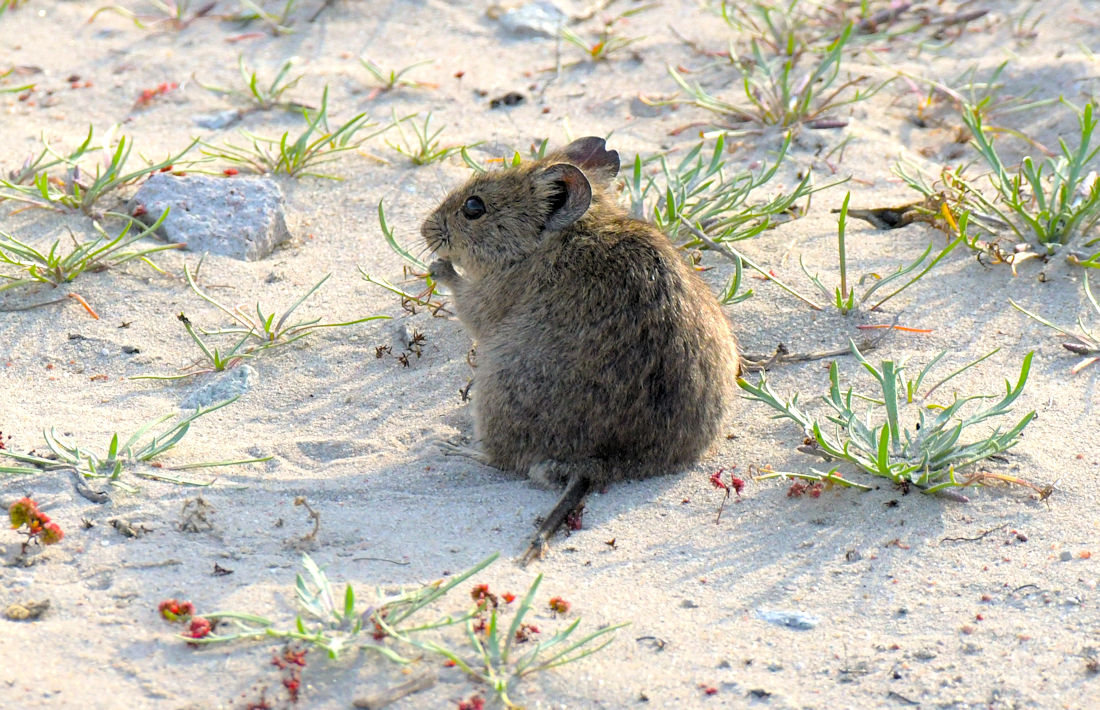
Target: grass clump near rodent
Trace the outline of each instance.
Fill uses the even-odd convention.
[[[430,111],[421,127],[414,121],[416,114],[399,119],[394,111],[391,127],[395,129],[400,137],[400,143],[387,141],[387,145],[410,160],[414,166],[423,166],[442,161],[453,155],[466,153],[467,149],[476,145],[456,145],[441,147],[439,138],[446,125],[434,131],[429,130],[432,114]],[[414,140],[410,141],[401,125],[407,123],[412,132]]]
[[[412,80],[404,76],[417,68],[426,65],[431,64],[433,60],[425,60],[411,64],[399,69],[386,69],[366,58],[360,56],[359,61],[375,81],[373,88],[381,93],[392,91],[398,88],[438,88],[437,84]]]
[[[140,240],[154,233],[169,213],[167,209],[152,226],[140,225],[141,229],[130,234],[135,221],[124,215],[110,213],[126,220],[126,225],[117,237],[111,238],[96,221],[92,225],[99,236],[89,242],[78,242],[73,237],[74,245],[72,250],[63,254],[60,238],[44,253],[6,233],[0,231],[0,266],[14,267],[18,273],[0,273],[0,292],[26,285],[46,284],[55,288],[73,281],[85,272],[96,272],[118,267],[133,260],[143,261],[157,271],[163,273],[148,257],[151,253],[183,247],[179,244],[164,244],[148,247],[128,249]],[[98,317],[84,299],[74,294],[69,294],[84,305],[93,316]]]
[[[958,473],[1003,452],[1017,444],[1021,433],[1037,414],[1032,410],[1006,431],[998,427],[983,436],[965,442],[962,438],[969,428],[1011,413],[1011,406],[1022,393],[1030,371],[1033,353],[1025,355],[1017,383],[1007,382],[1004,397],[989,395],[958,396],[945,405],[927,403],[928,398],[942,385],[993,355],[996,350],[953,372],[920,394],[927,376],[947,352],[938,353],[913,379],[905,377],[906,361],[885,360],[876,368],[850,343],[852,353],[877,383],[881,393],[868,395],[842,390],[836,362],[829,369],[830,390],[821,400],[833,411],[822,420],[811,416],[799,405],[797,393],[784,400],[772,390],[763,373],[755,386],[742,378],[737,382],[750,400],[766,404],[779,412],[773,418],[796,421],[807,438],[800,451],[821,457],[825,462],[840,462],[827,472],[765,474],[764,478],[789,476],[867,490],[871,487],[844,477],[840,470],[845,463],[859,472],[887,479],[900,486],[912,486],[925,493],[946,492],[955,499],[966,500],[949,490],[996,480],[1040,489],[1016,477],[982,471],[959,477]],[[971,402],[997,401],[965,415],[963,411]],[[915,429],[906,428],[902,422],[917,419]],[[866,413],[857,411],[861,402],[866,404]]]
[[[808,170],[791,193],[781,193],[760,204],[750,202],[750,196],[774,178],[790,146],[791,134],[787,135],[773,163],[761,165],[759,170],[730,175],[726,167],[725,148],[726,134],[719,133],[709,158],[703,152],[707,141],[700,142],[678,164],[671,164],[664,155],[659,156],[660,171],[654,175],[645,176],[641,155],[635,157],[632,171],[621,177],[632,216],[639,219],[649,219],[675,243],[686,249],[704,246],[723,254],[735,262],[739,274],[742,263],[759,272],[788,292],[820,311],[820,306],[781,281],[733,247],[732,243],[752,238],[781,222],[804,213],[808,209],[810,196],[820,188],[814,186],[812,173]],[[804,209],[796,205],[804,197],[807,201]],[[728,293],[733,281],[724,289]]]
[[[719,133],[708,158],[703,152],[708,141],[701,142],[676,164],[671,164],[664,155],[656,157],[661,169],[656,175],[644,176],[642,156],[636,156],[631,172],[621,178],[625,184],[630,214],[637,219],[649,219],[675,243],[689,248],[700,245],[696,238],[681,235],[681,219],[703,226],[713,242],[728,243],[750,239],[774,226],[781,216],[789,217],[797,202],[816,191],[811,174],[808,170],[790,194],[778,194],[763,204],[750,204],[749,199],[753,192],[767,185],[775,176],[789,149],[791,136],[787,135],[773,163],[761,165],[758,170],[732,174],[727,170],[725,156],[726,133]]]
[[[972,144],[990,171],[987,176],[995,196],[988,199],[977,184],[965,175],[961,167],[953,171],[943,169],[939,180],[930,185],[919,169],[899,163],[893,171],[911,187],[931,199],[937,199],[952,205],[952,212],[970,211],[974,223],[994,235],[1010,230],[1018,241],[1010,251],[1000,247],[996,239],[989,242],[968,239],[967,246],[987,256],[995,263],[1009,263],[1013,269],[1028,259],[1045,258],[1064,251],[1068,263],[1100,269],[1100,249],[1095,250],[1100,238],[1092,233],[1100,219],[1100,143],[1093,138],[1099,121],[1094,115],[1095,107],[1091,103],[1080,109],[1065,101],[1077,114],[1080,132],[1077,147],[1072,149],[1060,138],[1060,156],[1044,158],[1037,166],[1032,157],[1025,157],[1016,171],[1010,171],[1003,163],[994,146],[994,140],[979,107],[968,105],[963,108],[963,118],[973,137]]]
[[[860,87],[870,78],[863,75],[838,82],[843,53],[853,31],[850,23],[828,46],[820,56],[800,46],[791,47],[791,53],[770,57],[760,41],[755,38],[750,42],[751,58],[741,58],[731,49],[731,62],[741,74],[744,100],[734,103],[710,94],[699,83],[689,84],[677,69],[669,66],[668,72],[690,99],[673,99],[671,103],[686,103],[715,113],[728,121],[792,128],[806,123],[814,127],[840,127],[847,124],[846,120],[828,118],[828,114],[843,106],[866,100],[890,83],[891,79],[864,89]]]
[[[390,317],[378,315],[340,323],[321,323],[319,319],[290,321],[293,312],[315,293],[332,275],[327,274],[280,315],[275,311],[265,314],[260,303],[255,304],[255,317],[240,304],[231,309],[207,294],[199,287],[189,268],[184,266],[185,279],[194,293],[232,318],[236,325],[212,330],[196,329],[184,313],[180,313],[177,317],[202,354],[201,358],[187,367],[183,373],[175,375],[137,375],[129,379],[156,379],[161,380],[182,379],[200,374],[227,370],[267,350],[284,346],[311,335],[321,329],[343,327]],[[231,336],[237,340],[225,352],[203,340],[203,336]],[[202,267],[201,259],[195,273]]]
[[[305,75],[300,75],[288,80],[287,76],[294,63],[293,61],[286,61],[267,88],[259,83],[258,75],[255,71],[249,72],[244,63],[243,54],[238,57],[239,71],[248,91],[200,84],[203,88],[216,94],[242,99],[252,105],[249,110],[267,111],[273,109],[280,109],[293,111],[314,109],[314,107],[294,101],[283,100],[283,94],[295,88]]]
[[[238,131],[248,141],[248,145],[238,146],[227,141],[221,147],[200,141],[203,155],[230,163],[243,170],[258,174],[283,174],[295,178],[309,176],[338,180],[343,178],[316,171],[322,166],[338,159],[344,153],[356,150],[369,139],[390,129],[391,125],[361,137],[360,133],[377,125],[370,122],[366,111],[358,114],[334,130],[328,125],[328,86],[323,93],[320,107],[311,117],[309,109],[302,110],[307,126],[295,139],[291,139],[289,130],[279,138],[263,137],[245,130]]]
[[[1100,144],[1093,148],[1093,134],[1098,122],[1094,115],[1094,107],[1090,102],[1082,110],[1066,102],[1077,114],[1080,133],[1077,148],[1071,150],[1064,140],[1060,139],[1061,156],[1044,159],[1037,167],[1031,157],[1024,158],[1016,174],[1010,174],[995,150],[994,140],[988,133],[977,110],[970,106],[964,110],[963,119],[972,134],[974,146],[991,171],[988,177],[998,196],[992,201],[985,199],[980,191],[974,190],[970,194],[981,206],[997,215],[1022,240],[1043,253],[1052,254],[1060,247],[1079,241],[1082,248],[1096,245],[1100,237],[1089,240],[1087,236],[1100,219],[1100,179],[1095,168]],[[1090,258],[1100,267],[1099,252]]]
[[[22,454],[7,450],[0,450],[0,455],[32,467],[7,467],[0,470],[6,473],[34,474],[41,471],[72,470],[83,480],[104,480],[111,485],[129,493],[138,493],[138,488],[120,479],[124,470],[140,478],[191,486],[211,486],[215,481],[199,481],[164,472],[247,464],[268,461],[271,457],[229,461],[193,463],[174,466],[164,466],[154,460],[177,445],[186,436],[193,421],[236,401],[237,396],[180,418],[170,427],[155,433],[147,441],[141,442],[152,430],[177,415],[171,413],[147,422],[121,444],[118,432],[113,435],[105,454],[100,454],[70,441],[59,433],[54,426],[42,433],[53,458],[31,454]]]
[[[252,638],[273,638],[302,641],[326,652],[334,660],[358,650],[373,652],[404,666],[413,662],[398,651],[403,646],[435,654],[491,689],[505,708],[519,708],[511,698],[522,678],[565,665],[598,652],[614,640],[608,636],[627,624],[608,625],[575,639],[581,619],[576,619],[551,635],[524,621],[530,618],[542,576],[538,575],[513,612],[507,627],[502,623],[515,595],[494,595],[486,584],[476,585],[471,593],[473,605],[458,616],[448,615],[433,621],[422,622],[413,617],[441,600],[450,592],[493,563],[499,555],[495,553],[475,566],[448,579],[388,595],[377,589],[375,602],[362,609],[350,582],[341,595],[321,568],[305,553],[301,562],[305,572],[296,574],[296,599],[301,610],[290,629],[278,629],[274,621],[261,616],[233,611],[216,611],[196,617],[206,620],[202,635],[186,634],[179,636],[191,646],[222,644]],[[463,625],[470,648],[460,651],[425,637],[436,636],[456,625]],[[555,616],[568,610],[569,604],[556,597],[549,606]],[[216,625],[231,627],[231,632],[217,631]]]
[[[29,157],[21,168],[0,179],[0,201],[7,199],[24,203],[30,206],[63,212],[76,210],[95,218],[101,214],[98,205],[102,199],[122,188],[131,186],[153,173],[177,170],[196,161],[181,162],[198,140],[192,141],[185,149],[157,163],[150,163],[143,167],[128,171],[126,167],[133,149],[133,141],[123,135],[112,148],[114,134],[119,127],[117,123],[106,132],[98,145],[93,145],[93,130],[90,126],[86,139],[72,152],[67,155],[59,154],[42,136],[43,150],[35,157]],[[85,160],[98,150],[102,157],[96,162],[94,173],[83,166]],[[51,175],[49,171],[57,167],[64,171],[61,175]]]
[[[559,34],[561,39],[578,48],[586,55],[584,61],[596,63],[610,60],[612,55],[645,38],[641,37],[628,38],[619,35],[615,26],[625,19],[655,7],[655,5],[645,5],[640,7],[628,10],[616,16],[605,19],[603,25],[593,41],[588,41],[567,27],[560,27]],[[561,67],[574,66],[582,62],[574,62]]]
[[[931,254],[935,243],[930,243],[922,255],[908,265],[899,266],[897,270],[885,276],[869,273],[859,279],[858,286],[862,287],[867,281],[871,284],[857,297],[857,286],[853,285],[849,288],[847,276],[846,228],[850,193],[847,193],[843,202],[838,222],[839,285],[831,292],[821,281],[818,274],[811,275],[800,254],[799,263],[803,271],[818,290],[844,315],[856,310],[881,288],[902,279],[923,265]],[[965,212],[958,227],[958,236],[947,244],[927,266],[898,288],[876,302],[869,310],[874,310],[921,279],[960,244],[966,241],[966,230],[969,217]],[[945,206],[943,214],[953,224],[954,219]]]
[[[1071,373],[1075,374],[1092,364],[1100,360],[1100,334],[1095,333],[1086,326],[1082,317],[1078,316],[1077,323],[1080,330],[1079,334],[1057,325],[1026,309],[1010,299],[1010,304],[1015,308],[1029,317],[1067,337],[1071,338],[1072,342],[1064,342],[1063,347],[1068,351],[1085,358],[1071,368]],[[1084,283],[1084,290],[1087,298],[1098,316],[1100,316],[1100,304],[1094,296],[1090,288],[1088,272],[1085,272]]]

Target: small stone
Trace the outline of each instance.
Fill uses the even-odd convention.
[[[918,649],[914,654],[914,658],[925,661],[934,659],[938,656],[936,653],[928,649]]]
[[[969,655],[976,655],[982,653],[982,647],[979,645],[972,642],[967,642],[962,648],[962,653]]]
[[[403,321],[394,321],[390,328],[390,333],[392,342],[391,346],[394,352],[404,351],[408,350],[412,339],[407,323]]]
[[[697,603],[689,599],[684,599],[681,604],[682,608],[689,609],[694,609],[700,607]]]
[[[258,381],[258,374],[255,369],[248,365],[241,365],[224,372],[218,378],[207,383],[195,390],[184,399],[180,405],[182,409],[197,409],[244,394]]]
[[[200,127],[212,130],[220,130],[231,126],[240,121],[243,116],[243,112],[239,110],[228,110],[212,114],[204,114],[193,116],[194,123]]]
[[[1060,553],[1060,557],[1061,561],[1069,561],[1073,559],[1073,554],[1069,551],[1064,551]]]
[[[512,91],[495,98],[490,101],[490,109],[496,109],[502,107],[512,107],[520,104],[525,101],[524,95],[516,91]]]
[[[128,212],[148,225],[155,223],[167,208],[170,212],[156,233],[170,243],[182,243],[190,251],[211,253],[248,261],[260,260],[270,254],[274,248],[291,238],[285,220],[283,195],[278,185],[268,178],[242,178],[230,180],[205,176],[176,176],[159,172],[148,179],[127,205]]]
[[[36,602],[28,602],[24,604],[15,603],[10,605],[4,610],[3,615],[7,619],[13,621],[34,621],[41,617],[50,607],[50,601],[47,599]]]
[[[757,610],[756,615],[760,619],[779,626],[783,626],[798,630],[811,630],[820,624],[820,618],[811,615],[796,611],[778,610]]]
[[[860,551],[856,549],[850,549],[845,553],[845,557],[848,562],[856,562],[862,560],[862,555]]]
[[[126,354],[138,354],[142,351],[137,347],[129,345],[123,345],[122,348],[122,352]]]
[[[496,13],[502,30],[510,34],[521,37],[556,37],[567,17],[561,10],[552,3],[544,0],[537,0],[514,8],[510,8]]]

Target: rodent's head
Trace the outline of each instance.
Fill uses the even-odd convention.
[[[604,139],[586,136],[538,161],[476,175],[460,188],[449,194],[442,203],[423,223],[421,232],[430,249],[440,258],[447,259],[464,270],[468,278],[477,279],[487,272],[505,267],[533,252],[546,236],[565,229],[582,218],[593,203],[606,200],[605,191],[620,168],[617,151],[606,151]]]

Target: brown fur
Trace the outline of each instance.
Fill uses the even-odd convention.
[[[478,363],[475,378],[475,437],[482,450],[479,460],[548,483],[580,479],[581,491],[624,478],[640,478],[670,472],[699,458],[712,445],[734,396],[739,363],[736,342],[714,296],[663,233],[650,224],[627,217],[607,189],[618,168],[618,154],[604,150],[602,140],[589,137],[537,162],[479,175],[448,196],[423,225],[421,233],[439,258],[431,267],[437,279],[453,291],[457,314],[477,341]],[[481,199],[487,212],[473,221],[463,215],[462,206],[471,195]],[[544,226],[572,222],[557,230]]]

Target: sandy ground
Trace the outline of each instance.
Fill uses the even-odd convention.
[[[223,469],[202,496],[216,508],[209,533],[179,532],[180,508],[197,490],[129,477],[141,490],[99,506],[77,495],[65,474],[0,478],[3,504],[29,492],[67,533],[63,543],[39,552],[32,567],[0,567],[0,605],[47,598],[52,608],[36,623],[0,622],[0,706],[7,708],[244,708],[277,680],[266,641],[189,650],[156,612],[163,598],[191,599],[201,611],[232,609],[268,615],[285,627],[294,619],[295,541],[311,528],[295,497],[305,495],[322,517],[314,559],[360,591],[416,584],[463,570],[497,550],[504,558],[477,578],[499,592],[521,593],[539,572],[545,575],[535,624],[555,629],[545,598],[563,595],[585,627],[631,621],[605,652],[522,683],[516,699],[532,708],[711,707],[838,708],[845,707],[1096,708],[1100,679],[1085,667],[1100,646],[1097,577],[1100,367],[1069,375],[1073,360],[1054,336],[1007,306],[1009,296],[1067,325],[1087,309],[1078,272],[1028,261],[1016,278],[960,252],[879,314],[815,313],[766,282],[748,278],[757,296],[726,311],[747,352],[841,347],[861,323],[887,323],[894,315],[928,334],[896,333],[875,354],[922,364],[943,348],[950,369],[998,347],[1000,352],[956,381],[961,393],[996,392],[1034,349],[1032,378],[1016,409],[1040,414],[1006,462],[988,469],[1058,486],[1048,505],[1019,487],[972,490],[968,505],[901,492],[884,483],[872,492],[831,491],[817,499],[787,497],[787,482],[752,482],[715,524],[720,495],[707,482],[715,468],[807,470],[796,426],[771,420],[763,405],[741,403],[714,455],[684,473],[615,487],[589,498],[582,530],[556,540],[551,557],[525,570],[512,563],[555,494],[472,462],[442,458],[433,442],[471,434],[470,406],[458,395],[469,379],[469,339],[456,319],[404,312],[395,296],[362,281],[355,268],[400,281],[401,261],[384,244],[374,210],[383,198],[399,238],[418,247],[418,221],[469,170],[458,159],[418,169],[376,138],[364,148],[387,163],[353,154],[333,166],[345,181],[281,179],[294,243],[257,263],[207,258],[203,277],[225,301],[283,307],[330,271],[334,276],[302,310],[331,321],[386,314],[426,335],[423,356],[406,367],[374,350],[392,340],[390,321],[331,330],[255,360],[258,384],[236,403],[197,422],[168,463],[274,456],[269,463]],[[669,149],[681,154],[699,139],[695,129],[672,136],[673,128],[708,118],[700,109],[645,111],[635,97],[674,93],[665,65],[701,68],[709,61],[679,41],[669,28],[711,50],[724,50],[731,33],[721,19],[693,2],[664,1],[620,26],[624,35],[645,37],[609,62],[569,69],[539,97],[556,59],[553,39],[510,39],[486,15],[486,2],[338,2],[310,25],[311,2],[296,11],[293,34],[228,40],[255,29],[205,18],[180,31],[145,31],[110,13],[87,25],[97,2],[35,0],[0,18],[0,66],[39,66],[32,102],[1,94],[0,167],[15,169],[43,136],[72,149],[92,123],[100,133],[116,122],[150,158],[181,147],[199,131],[192,118],[232,106],[195,82],[237,87],[237,54],[268,78],[291,56],[305,77],[291,95],[312,102],[328,84],[332,118],[433,112],[445,144],[481,142],[478,159],[586,134],[605,135],[626,159]],[[51,427],[98,448],[177,406],[201,381],[179,384],[127,380],[131,375],[173,371],[195,355],[174,314],[208,325],[225,322],[180,282],[139,265],[81,277],[72,287],[99,311],[95,321],[76,303],[0,315],[0,428],[14,450],[43,447],[42,430]],[[958,118],[940,107],[926,129],[913,126],[916,99],[900,81],[850,111],[845,129],[801,132],[778,181],[790,186],[798,170],[813,166],[820,182],[835,178],[816,155],[850,139],[836,174],[854,181],[818,194],[809,215],[744,244],[745,252],[808,292],[797,255],[834,280],[836,217],[829,212],[851,188],[853,208],[891,205],[912,197],[888,172],[899,155],[933,168],[942,160],[969,160],[972,150],[952,144]],[[975,64],[987,71],[1009,59],[1009,90],[1082,102],[1096,89],[1100,67],[1084,50],[1100,51],[1097,2],[973,2],[992,12],[954,45],[920,53],[906,40],[851,62],[851,70],[886,78],[888,64],[944,80]],[[302,708],[347,708],[355,696],[404,679],[395,665],[362,654],[332,662],[313,652],[303,676]],[[943,237],[924,224],[886,233],[854,221],[848,233],[852,273],[893,268]],[[0,228],[36,245],[91,230],[87,218],[4,208]],[[360,54],[388,67],[431,59],[414,77],[439,86],[372,95]],[[437,687],[395,703],[395,708],[448,708],[479,690],[457,670],[441,668]],[[776,368],[769,378],[780,393],[798,389],[807,403],[826,391],[828,360]],[[1065,108],[1052,107],[1005,120],[1048,146],[1076,125]],[[780,628],[756,617],[759,609],[800,610],[823,619],[813,631]],[[300,126],[300,117],[274,111],[247,116],[242,127],[267,134]],[[779,142],[770,135],[743,137],[729,164],[746,168]],[[55,297],[48,290],[18,289],[0,297],[4,309]],[[1044,17],[1030,41],[1013,38],[1012,25],[1027,8]],[[107,524],[112,516],[146,524],[152,532],[128,540]],[[140,110],[133,105],[140,92],[168,81],[181,87]],[[530,99],[516,108],[491,111],[488,100],[515,89]],[[697,74],[719,93],[736,89],[732,71]],[[198,255],[168,251],[156,261],[174,275]],[[708,280],[717,290],[731,273],[728,264],[707,256]],[[458,612],[468,603],[464,585],[438,611]],[[841,375],[868,384],[851,358],[841,357]],[[20,547],[14,532],[0,541],[9,562]],[[1022,156],[1024,144],[1002,139],[1009,161]],[[599,28],[599,15],[577,29],[589,37]],[[201,132],[215,142],[233,131]],[[91,87],[70,89],[71,74]],[[638,6],[619,1],[607,14]],[[215,563],[234,572],[212,577]]]

